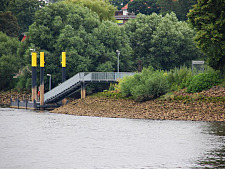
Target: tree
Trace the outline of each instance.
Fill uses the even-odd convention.
[[[43,0],[13,0],[9,1],[9,4],[7,8],[8,11],[12,11],[12,14],[17,17],[18,22],[20,27],[20,32],[24,32],[28,31],[29,26],[33,23],[34,19],[34,16],[35,12],[41,8],[45,5],[45,1]]]
[[[225,72],[225,33],[225,4],[223,0],[211,1],[213,0],[202,0],[197,2],[199,3],[193,6],[195,7],[190,11],[188,15],[189,21],[197,31],[197,35],[195,37],[195,42],[196,40],[198,46],[208,57],[208,61],[209,63],[213,68],[222,70]]]
[[[179,0],[175,1],[175,7],[174,14],[175,12],[179,20],[187,21],[185,20],[189,19],[187,17],[187,15],[189,11],[189,10],[193,8],[193,5],[197,4],[197,0]]]
[[[117,58],[116,51],[117,49],[121,51],[121,71],[127,71],[132,69],[132,58],[130,58],[132,51],[129,45],[129,40],[125,32],[124,27],[118,27],[117,24],[109,21],[105,21],[101,22],[98,15],[87,8],[76,4],[67,4],[63,2],[59,2],[48,5],[35,13],[35,22],[29,27],[29,38],[30,48],[35,48],[39,51],[45,51],[46,55],[46,64],[45,71],[52,74],[53,82],[53,86],[54,86],[61,82],[60,56],[62,51],[67,52],[67,79],[79,72],[86,71],[115,71],[116,69]],[[23,53],[28,54],[25,52],[20,52]]]
[[[157,4],[161,7],[161,11],[159,11],[163,14],[170,13],[172,12],[176,13],[178,19],[181,20],[187,20],[187,14],[192,7],[193,5],[197,3],[197,0],[157,0]]]
[[[116,6],[118,10],[122,10],[120,9],[125,6],[130,0],[110,0],[110,3],[115,6]]]
[[[113,21],[115,20],[114,17],[116,8],[112,5],[110,4],[108,0],[65,0],[65,2],[70,3],[82,5],[85,7],[89,8],[90,9],[94,12],[96,12],[99,16],[101,21],[104,20],[109,20]]]
[[[163,14],[169,13],[173,11],[174,11],[174,5],[175,1],[173,0],[157,0],[157,3],[161,8],[160,12]]]
[[[189,27],[187,23],[183,22],[179,22],[174,13],[165,15],[165,17],[156,14],[148,15],[139,14],[135,20],[129,20],[125,26],[127,31],[128,36],[130,37],[131,45],[134,51],[135,56],[137,59],[142,61],[144,67],[148,67],[150,65],[158,69],[164,69],[168,70],[175,67],[178,67],[186,63],[190,63],[191,60],[196,58],[202,56],[193,40],[195,34],[193,30]]]
[[[132,1],[129,2],[128,11],[130,12],[134,12],[136,14],[140,13],[144,14],[149,15],[153,13],[159,13],[160,9],[158,5],[156,4],[157,0],[133,0],[135,1],[130,2]]]
[[[0,3],[0,11],[6,11],[6,9],[8,5],[10,0],[1,0]]]
[[[47,3],[53,3],[58,2],[63,0],[46,0]]]
[[[0,90],[13,87],[13,77],[18,71],[20,67],[20,60],[16,55],[17,49],[20,44],[20,42],[15,38],[8,37],[7,35],[1,32],[0,33],[0,80],[1,78],[0,86]]]
[[[127,35],[126,36],[126,31],[124,27],[118,27],[118,25],[114,23],[107,21],[102,23],[99,27],[94,30],[93,34],[104,47],[105,52],[100,55],[93,63],[93,64],[98,63],[100,63],[96,70],[97,71],[116,71],[117,56],[115,52],[118,50],[120,51],[120,70],[123,71],[134,71],[133,62],[134,59],[132,58],[133,52],[129,44],[129,39]],[[103,70],[103,67],[108,67],[107,66],[110,64],[112,69],[108,70],[105,68]],[[98,51],[98,47],[96,50]]]
[[[13,17],[12,13],[9,11],[5,12],[0,12],[0,31],[4,32],[5,33],[9,36],[14,37],[18,37],[19,35],[19,28],[20,30],[17,20],[17,19],[14,15]]]

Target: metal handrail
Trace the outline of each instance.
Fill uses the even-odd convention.
[[[125,76],[129,76],[135,74],[132,72],[81,72],[79,73],[62,83],[57,86],[51,90],[44,94],[44,102],[46,102],[51,99],[58,96],[67,90],[78,84],[82,82],[90,82],[94,81],[103,82],[110,81],[115,82],[121,79]]]
[[[83,81],[118,81],[118,80],[123,78],[125,76],[129,76],[135,74],[132,72],[80,72],[80,80]]]

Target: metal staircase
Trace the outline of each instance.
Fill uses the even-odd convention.
[[[135,74],[131,72],[87,72],[80,72],[82,73],[78,73],[74,76],[64,82],[60,84],[56,87],[44,94],[44,100],[45,104],[48,103],[56,103],[67,97],[75,92],[81,88],[82,83],[99,82],[117,82],[117,81],[125,76],[129,76]]]

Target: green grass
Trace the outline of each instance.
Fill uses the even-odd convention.
[[[133,100],[133,97],[126,97],[122,96],[122,93],[118,92],[114,92],[105,90],[105,91],[93,94],[90,96],[97,97],[103,97],[111,99],[128,99]]]

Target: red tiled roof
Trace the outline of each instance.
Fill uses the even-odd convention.
[[[128,3],[122,8],[121,7],[122,11],[124,9],[128,9]],[[133,0],[130,0],[130,2],[133,2]]]
[[[120,9],[128,9],[128,4],[127,4],[122,8]]]
[[[27,37],[25,34],[21,41],[21,42],[25,42],[24,41]]]

